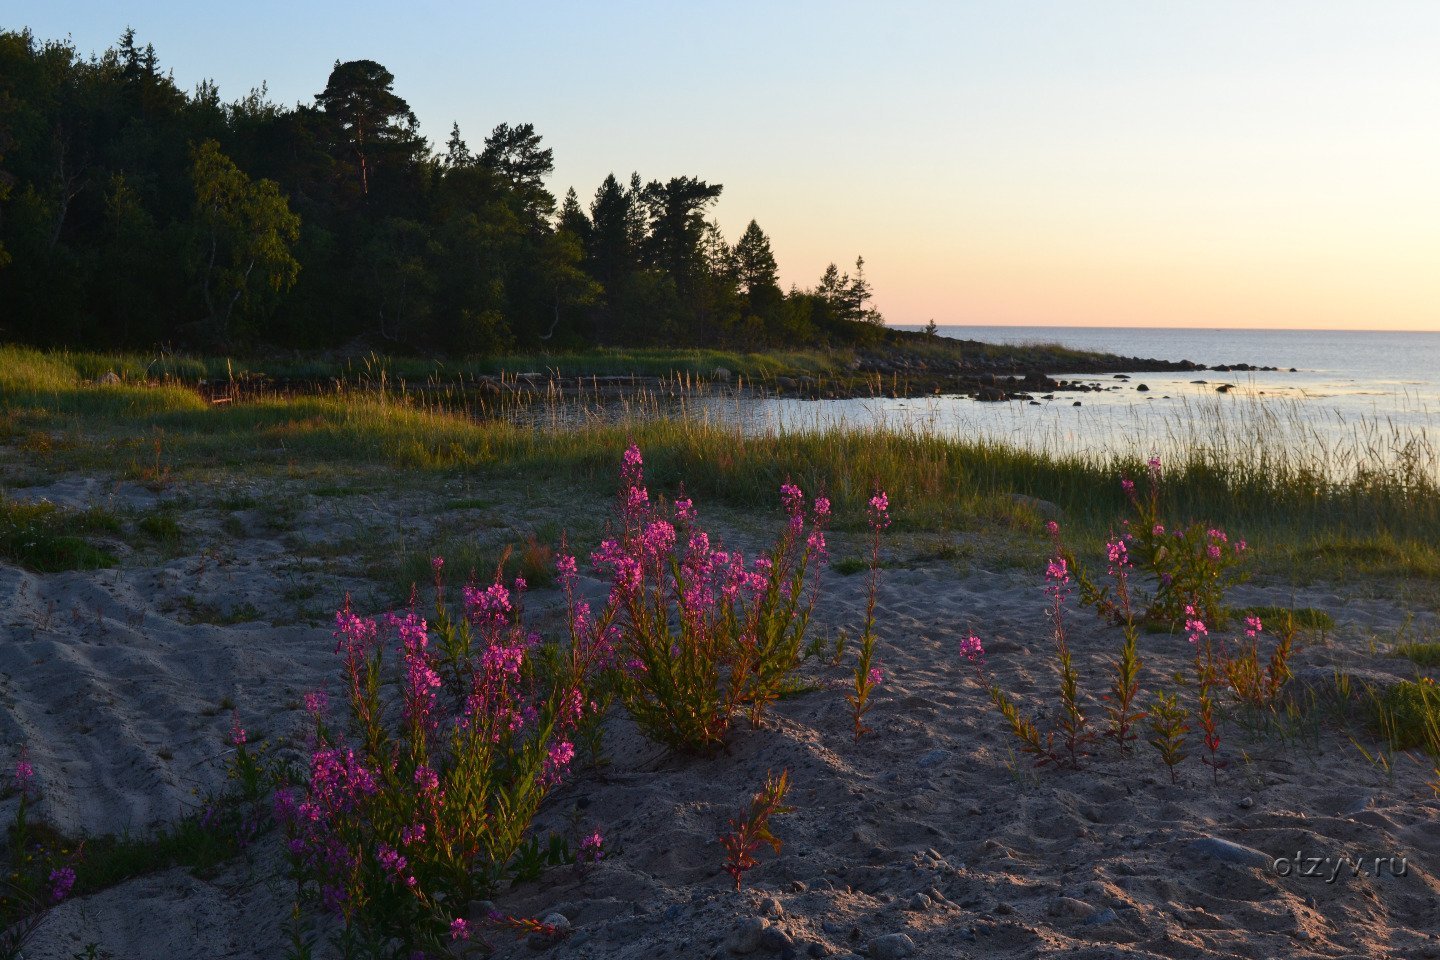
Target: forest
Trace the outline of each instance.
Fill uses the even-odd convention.
[[[860,257],[848,271],[831,265],[810,289],[781,289],[770,239],[753,219],[732,244],[712,216],[723,186],[689,174],[657,179],[610,174],[585,201],[572,187],[559,200],[546,184],[554,169],[553,152],[530,123],[500,123],[473,148],[454,124],[442,149],[427,139],[389,69],[371,60],[337,61],[313,102],[287,107],[272,101],[264,84],[229,102],[209,80],[187,93],[131,29],[101,55],[82,56],[69,41],[37,40],[28,29],[0,31],[0,340],[52,346],[324,350],[359,343],[390,351],[482,356],[508,350],[608,346],[847,345],[873,341],[884,334]]]

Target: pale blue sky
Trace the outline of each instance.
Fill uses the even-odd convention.
[[[274,100],[289,103],[314,97],[336,59],[375,58],[389,67],[432,141],[443,142],[454,119],[474,147],[497,122],[533,122],[556,153],[555,193],[573,185],[586,202],[607,171],[656,178],[688,173],[726,185],[716,215],[732,240],[752,215],[771,234],[785,281],[811,285],[831,259],[845,264],[861,252],[891,322],[1389,327],[1440,328],[1440,3],[1199,2],[579,3],[192,3],[11,0],[0,21],[98,52],[132,24],[186,89],[211,76],[228,100],[267,80]]]

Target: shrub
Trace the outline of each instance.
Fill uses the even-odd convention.
[[[531,820],[543,798],[564,776],[574,756],[572,737],[589,706],[570,657],[543,645],[524,627],[519,604],[524,582],[510,586],[498,581],[464,588],[464,616],[451,618],[442,589],[437,587],[433,625],[411,610],[374,619],[359,618],[347,604],[336,616],[337,651],[343,662],[345,717],[332,720],[322,693],[306,697],[314,723],[308,775],[298,790],[277,790],[274,809],[286,832],[295,879],[302,898],[332,911],[343,922],[342,945],[382,953],[395,941],[413,949],[442,949],[447,939],[469,928],[457,911],[495,888],[525,845]],[[388,671],[396,675],[394,686],[383,683]]]
[[[1227,618],[1224,597],[1229,588],[1243,579],[1242,565],[1248,549],[1245,540],[1232,542],[1224,529],[1198,522],[1167,526],[1161,510],[1162,479],[1159,457],[1152,457],[1148,464],[1146,491],[1140,494],[1134,481],[1123,477],[1122,486],[1133,514],[1123,521],[1126,531],[1121,539],[1131,562],[1143,570],[1152,582],[1146,592],[1132,586],[1132,603],[1143,611],[1141,619],[1152,624],[1176,627],[1187,617],[1186,607],[1212,626],[1223,626]],[[1065,556],[1080,585],[1082,604],[1095,607],[1101,616],[1114,622],[1121,622],[1119,602],[1108,586],[1102,586],[1089,577],[1071,552]]]
[[[805,636],[820,587],[815,567],[825,556],[824,524],[829,512],[828,500],[816,498],[807,524],[805,498],[797,486],[787,483],[780,489],[788,520],[771,550],[748,564],[740,551],[719,551],[699,524],[693,502],[682,497],[668,509],[652,502],[644,483],[642,453],[633,445],[624,453],[615,536],[605,540],[593,556],[594,563],[613,577],[608,614],[619,628],[620,654],[615,684],[620,700],[648,737],[673,748],[699,752],[722,745],[737,709],[748,708],[752,723],[758,724],[764,709],[777,698],[805,650]]]

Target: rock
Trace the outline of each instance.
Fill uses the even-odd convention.
[[[1062,917],[1087,918],[1095,911],[1090,905],[1073,897],[1061,896],[1052,901],[1046,909],[1050,916]]]
[[[924,753],[917,758],[916,762],[918,767],[927,768],[935,766],[947,760],[951,755],[949,751],[942,748],[935,748]]]
[[[754,952],[760,945],[762,935],[769,926],[769,922],[759,917],[749,917],[741,920],[732,930],[725,942],[725,946],[728,951],[735,954],[748,954]]]
[[[874,938],[868,943],[868,953],[871,960],[898,960],[914,953],[916,945],[906,933],[893,933]]]
[[[96,383],[103,385],[115,385],[121,382],[120,377],[113,371],[108,371],[98,379]]]
[[[570,921],[564,914],[557,912],[552,912],[543,916],[542,923],[553,928],[559,933],[569,933],[572,929],[572,925]]]
[[[803,893],[807,891],[807,886],[805,882],[797,879],[791,882],[791,891],[797,893]]]
[[[1094,911],[1082,921],[1085,925],[1096,926],[1111,923],[1118,921],[1118,916],[1114,909],[1108,907]]]
[[[812,958],[822,958],[830,955],[832,951],[826,944],[819,942],[811,942],[806,945],[805,950],[806,954]]]
[[[722,366],[717,366],[712,373],[712,377],[717,381],[725,383],[729,383],[732,378],[732,373],[729,369]]]
[[[1078,407],[1082,406],[1082,402],[1078,400],[1077,400],[1072,403],[1073,408],[1074,407]]]
[[[1037,516],[1043,519],[1063,519],[1063,511],[1057,504],[1040,498],[1018,493],[1009,493],[1008,497],[1015,505],[1029,509]]]
[[[916,893],[911,899],[908,905],[908,909],[917,912],[925,912],[931,909],[934,904],[930,897],[923,893]]]
[[[1222,384],[1216,388],[1216,392],[1221,393],[1228,393],[1231,389],[1231,384]]]
[[[780,952],[793,947],[793,943],[789,935],[779,927],[769,926],[761,931],[758,942],[759,948],[768,952]]]
[[[1013,914],[1014,910],[1013,906],[1004,902],[1000,902],[994,907],[994,912],[999,915],[1008,915]]]
[[[1136,392],[1149,392],[1150,388],[1146,384],[1142,383],[1136,386]]]
[[[1187,852],[1242,866],[1269,869],[1273,864],[1274,858],[1256,849],[1216,837],[1205,836],[1192,841],[1187,847]]]
[[[759,902],[759,912],[764,916],[777,918],[783,916],[784,911],[779,902],[774,897],[766,897]]]
[[[1254,805],[1254,801],[1252,797],[1247,796],[1242,798],[1237,802],[1237,806],[1243,809],[1251,809]]]

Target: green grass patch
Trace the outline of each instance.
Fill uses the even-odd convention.
[[[1272,630],[1283,622],[1287,616],[1292,617],[1296,626],[1305,629],[1329,631],[1335,629],[1335,622],[1332,616],[1324,611],[1313,608],[1292,608],[1276,606],[1251,606],[1235,612],[1235,616],[1240,619],[1249,616],[1259,617],[1268,628]]]
[[[1402,681],[1385,691],[1372,694],[1371,706],[1373,723],[1394,750],[1421,749],[1433,754],[1440,753],[1440,690],[1433,679],[1420,678],[1414,681]]]
[[[1440,667],[1440,642],[1407,642],[1396,645],[1393,650],[1396,656],[1406,658],[1423,667]]]
[[[137,526],[142,533],[154,539],[169,543],[177,542],[181,537],[182,530],[177,520],[171,513],[162,511],[146,515],[138,521]]]
[[[117,560],[114,555],[88,542],[83,535],[102,532],[113,533],[120,531],[120,523],[112,514],[101,510],[77,511],[66,509],[46,501],[21,502],[10,499],[0,492],[0,557],[37,572],[46,573],[80,569],[95,569],[113,566]]]

